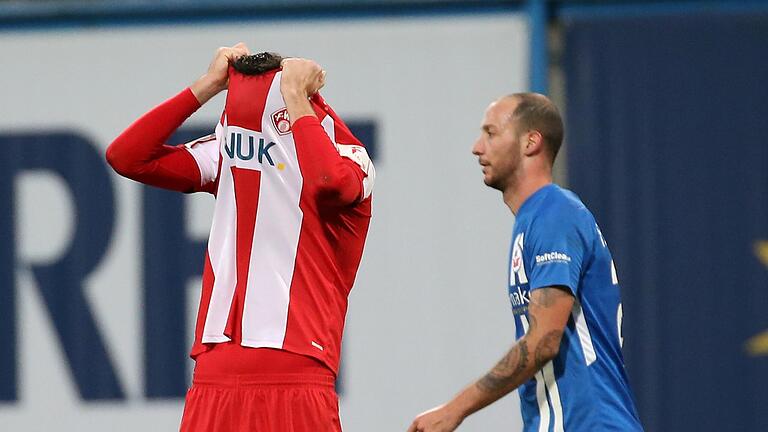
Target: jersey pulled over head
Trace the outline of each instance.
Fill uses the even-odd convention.
[[[291,121],[280,90],[282,57],[271,52],[241,58],[230,67],[228,92],[224,112],[216,129],[215,140],[191,143],[186,147],[199,164],[203,189],[216,194],[216,200],[192,357],[202,353],[214,344],[231,341],[252,348],[274,348],[314,357],[336,372],[338,367],[348,294],[352,287],[361,258],[371,214],[371,195],[375,171],[364,147],[318,93],[309,99],[315,114]]]

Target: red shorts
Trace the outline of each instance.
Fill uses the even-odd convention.
[[[332,373],[313,359],[282,351],[263,349],[244,349],[228,344],[222,344],[218,348],[198,357],[192,385],[187,394],[183,416],[180,428],[180,432],[341,432],[338,408],[338,399],[334,386],[335,379]],[[299,372],[286,374],[286,369]]]
[[[326,376],[294,374],[290,375],[242,375],[237,377],[229,376],[195,376],[192,386],[188,392],[180,430],[184,432],[341,432],[341,427],[338,412],[338,399],[334,389],[333,379]]]

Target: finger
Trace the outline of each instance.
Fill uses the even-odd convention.
[[[238,58],[244,57],[249,55],[249,52],[246,50],[241,50],[237,51],[234,57],[236,59],[240,59]]]
[[[247,54],[250,54],[250,51],[246,44],[242,42],[240,42],[232,47],[235,49],[237,49]]]
[[[242,47],[238,48],[234,48],[233,51],[235,52],[237,57],[250,55],[249,54],[249,50],[245,47]]]
[[[227,53],[230,48],[226,47],[219,47],[216,51],[214,58],[214,62],[219,61],[222,57],[226,58],[227,57]]]
[[[233,62],[245,55],[247,55],[247,51],[240,49],[231,48],[224,52],[225,57],[229,62]]]
[[[324,81],[319,80],[314,90],[314,93],[318,93],[324,86]]]
[[[415,424],[415,422],[411,424],[407,431],[408,432],[417,432],[416,422]]]

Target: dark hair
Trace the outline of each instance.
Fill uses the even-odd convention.
[[[564,132],[562,119],[559,111],[556,105],[545,96],[537,93],[517,93],[509,96],[519,101],[511,117],[515,119],[523,130],[535,130],[540,132],[544,139],[545,147],[548,151],[553,162],[562,144]]]
[[[233,66],[235,70],[245,75],[257,75],[280,68],[283,57],[279,54],[271,52],[262,52],[255,54],[241,57],[234,62]]]

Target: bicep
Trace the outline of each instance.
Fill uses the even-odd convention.
[[[371,195],[375,176],[375,170],[365,147],[358,144],[348,144],[336,141],[336,137],[329,134],[328,130],[334,131],[332,121],[325,121],[325,127],[314,116],[305,116],[296,121],[293,126],[293,136],[297,146],[297,150],[301,150],[307,163],[303,164],[300,156],[305,188],[324,205],[339,206],[347,206],[356,204],[366,199]]]
[[[205,186],[215,180],[218,166],[217,154],[218,148],[216,138],[211,136],[201,138],[185,145],[175,146],[160,143],[148,144],[135,138],[127,139],[121,135],[107,150],[107,161],[118,174],[138,182],[165,189],[183,192],[193,192],[205,190]]]
[[[528,313],[530,325],[525,337],[533,349],[533,355],[537,371],[558,354],[562,336],[569,319],[575,300],[567,286],[551,286],[537,289],[531,292]]]
[[[164,146],[162,153],[148,163],[140,181],[146,184],[163,188],[187,193],[207,190],[206,186],[214,183],[218,175],[218,138],[219,127],[216,134],[212,134],[179,146]]]
[[[340,177],[342,181],[337,182],[336,189],[343,189],[335,192],[339,195],[347,199],[339,200],[338,204],[348,205],[365,200],[371,196],[374,185],[376,173],[373,163],[366,149],[337,115],[327,105],[328,114],[320,123],[328,140],[332,144],[343,163],[336,165],[344,171]],[[318,106],[326,105],[323,100],[318,96]]]
[[[568,288],[564,286],[550,286],[536,289],[531,292],[528,313],[531,324],[528,332],[543,336],[557,330],[562,333],[566,326],[574,304],[575,299]]]
[[[200,172],[194,158],[182,147],[166,146],[160,155],[125,176],[142,183],[160,188],[182,192],[192,192],[200,190]]]

